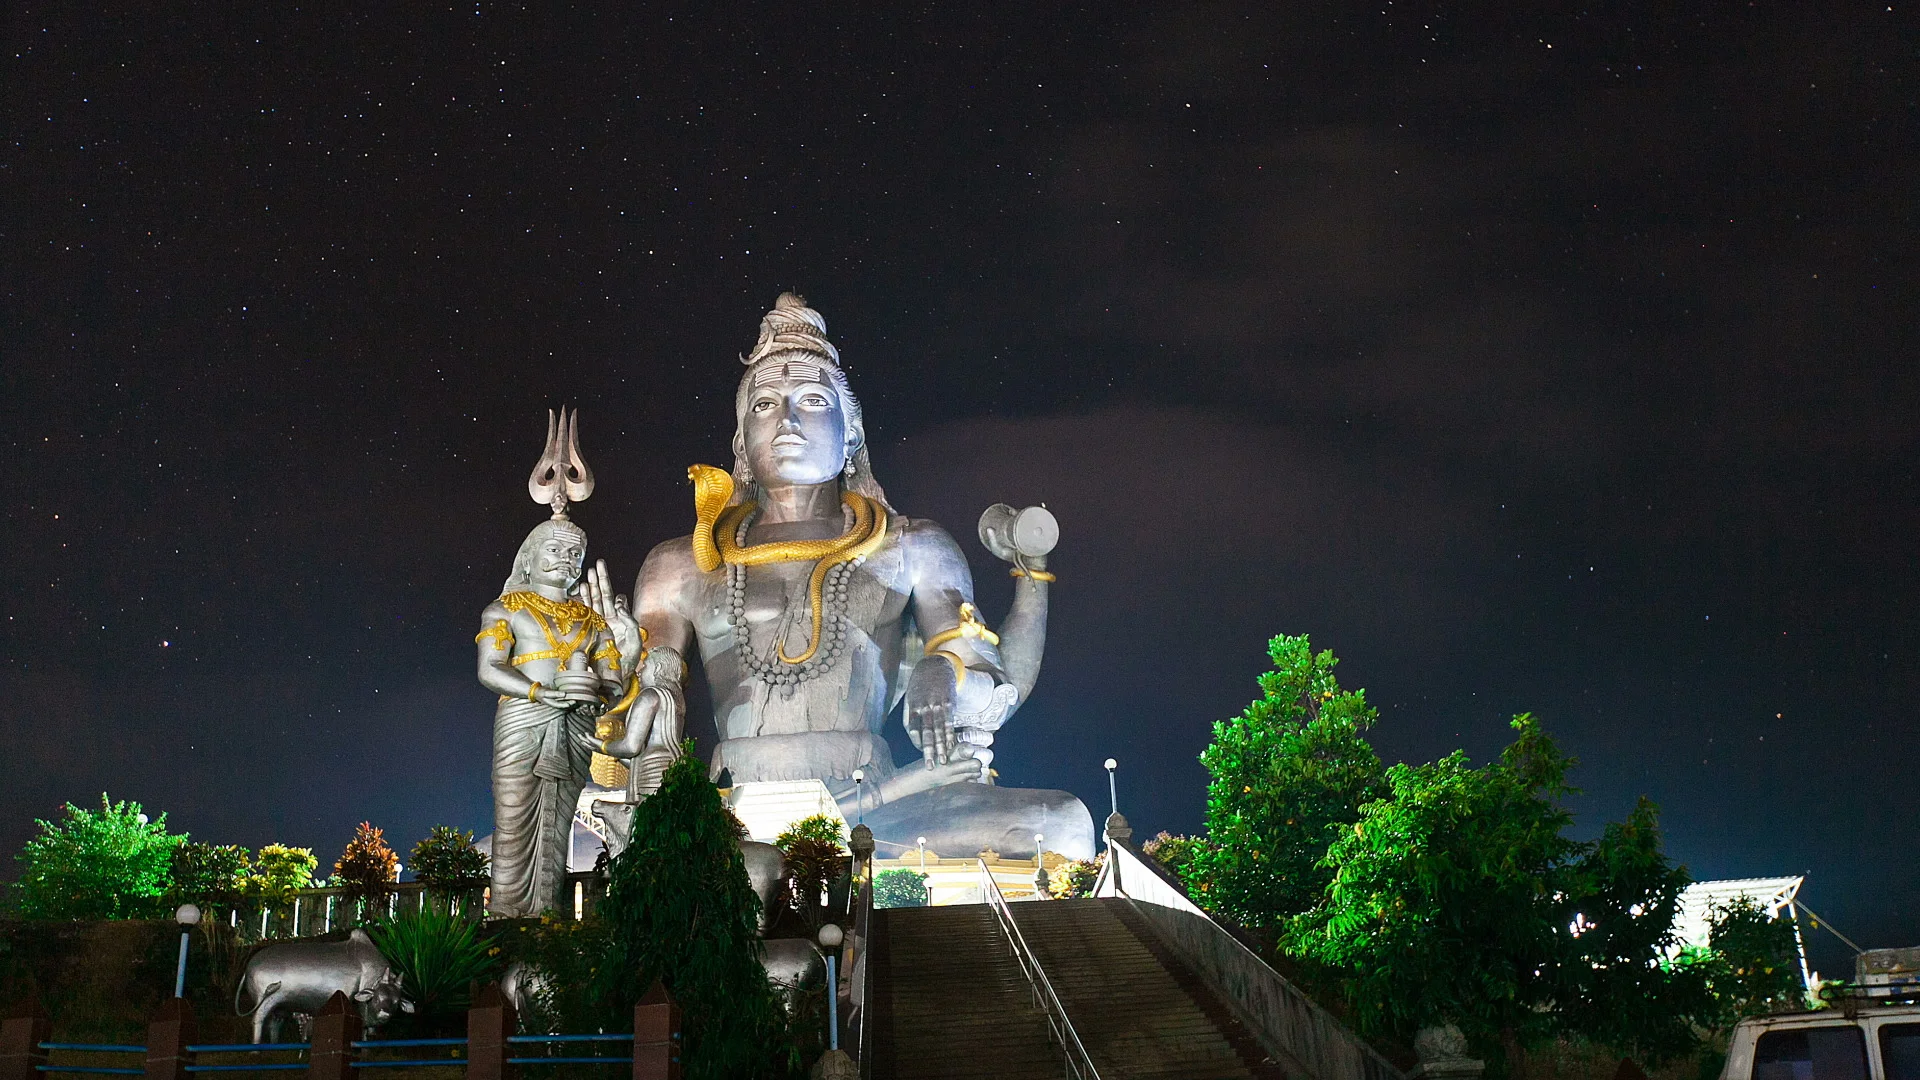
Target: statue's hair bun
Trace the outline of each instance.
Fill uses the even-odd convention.
[[[839,353],[826,336],[826,325],[823,315],[808,306],[802,297],[792,292],[784,292],[777,299],[774,308],[762,318],[757,343],[750,353],[741,357],[743,363],[749,365],[771,356],[784,353],[806,353],[839,367]]]

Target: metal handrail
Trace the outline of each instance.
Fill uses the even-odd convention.
[[[1061,1045],[1066,1071],[1077,1080],[1099,1080],[1099,1075],[1085,1047],[1069,1019],[1049,979],[1025,941],[1012,916],[1006,900],[985,861],[978,860],[983,894],[1006,934],[1015,957],[1032,988],[1036,1001],[1047,1017],[1050,1036]]]
[[[841,971],[849,982],[849,997],[845,1020],[849,1029],[843,1043],[854,1055],[862,1078],[871,1076],[871,1063],[868,1015],[868,1001],[873,972],[870,964],[872,913],[872,867],[870,859],[855,861],[848,899],[851,928],[843,942]],[[830,993],[839,993],[836,986],[828,988]]]

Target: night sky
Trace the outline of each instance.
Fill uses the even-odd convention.
[[[1583,836],[1648,794],[1661,805],[1670,852],[1700,878],[1809,872],[1805,900],[1865,946],[1920,945],[1916,456],[1920,40],[1910,9],[1881,3],[1556,6],[1267,2],[1169,7],[624,5],[618,17],[538,5],[257,5],[257,13],[14,7],[0,52],[0,446],[5,449],[0,848],[11,853],[62,802],[132,797],[207,842],[308,844],[329,863],[362,818],[405,847],[439,822],[488,831],[491,697],[474,682],[472,632],[539,509],[524,494],[550,405],[576,404],[599,490],[574,515],[625,587],[651,545],[691,528],[688,463],[727,464],[739,354],[780,290],[796,289],[824,314],[866,410],[877,475],[902,511],[946,523],[969,551],[990,621],[1005,613],[1010,580],[972,536],[986,504],[1046,502],[1063,524],[1049,651],[1037,693],[998,740],[1003,783],[1067,787],[1105,813],[1104,757],[1120,759],[1120,804],[1139,831],[1200,827],[1208,727],[1246,704],[1271,634],[1310,632],[1381,710],[1375,741],[1389,761],[1497,753],[1512,712],[1534,710],[1574,756]],[[1847,953],[1823,933],[1809,941],[1827,975],[1851,975]]]

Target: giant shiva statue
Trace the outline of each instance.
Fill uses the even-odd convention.
[[[1046,849],[1074,858],[1092,857],[1095,831],[1087,808],[1069,792],[998,787],[990,768],[992,733],[1024,702],[1038,675],[1044,644],[1050,575],[1043,555],[1024,553],[994,529],[981,530],[993,553],[1014,563],[1015,599],[997,636],[979,619],[968,564],[954,539],[937,524],[897,513],[872,473],[863,418],[820,315],[797,296],[784,293],[763,320],[736,394],[732,470],[692,466],[696,522],[692,534],[656,546],[639,572],[632,605],[650,652],[642,682],[655,693],[633,705],[626,735],[597,745],[612,756],[629,757],[660,740],[656,713],[677,717],[685,655],[697,648],[711,692],[718,736],[709,770],[738,782],[818,778],[826,783],[849,821],[861,818],[882,843],[911,847],[919,836],[942,854],[968,856],[989,847],[1008,857],[1032,856],[1040,833]],[[616,620],[625,608],[604,606],[604,582],[589,604],[607,623],[621,667],[601,673],[609,686],[636,664]],[[886,719],[904,699],[903,725],[921,760],[897,767],[883,735]],[[502,695],[522,696],[530,679],[499,668]]]

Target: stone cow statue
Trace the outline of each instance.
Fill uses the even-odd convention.
[[[758,927],[763,936],[768,929],[774,914],[774,901],[786,879],[787,865],[785,857],[777,846],[762,842],[742,839],[738,843],[751,886],[761,904]]]
[[[522,960],[514,960],[507,965],[500,978],[499,985],[502,995],[514,1008],[517,1015],[523,1018],[527,1017],[540,996],[551,990],[551,981],[544,972]]]
[[[394,971],[364,930],[355,927],[344,942],[289,942],[267,946],[251,954],[236,990],[235,1013],[253,1016],[252,1038],[255,1043],[264,1042],[288,1013],[316,1014],[336,990],[345,993],[357,1006],[368,1031],[388,1021],[396,1011],[413,1013],[413,1003],[405,999]],[[242,1007],[247,997],[254,999],[252,1007]]]

